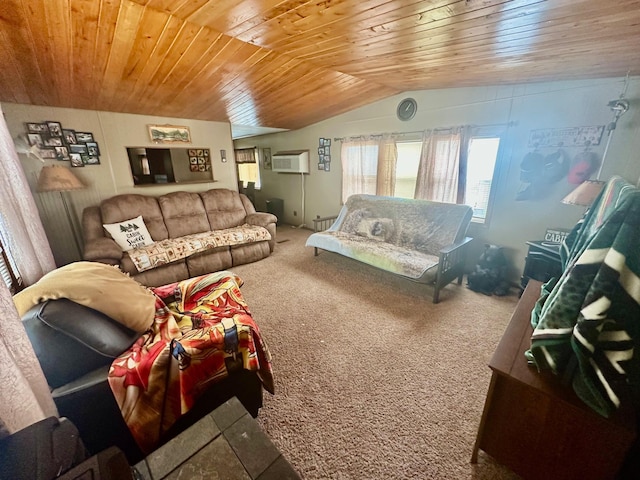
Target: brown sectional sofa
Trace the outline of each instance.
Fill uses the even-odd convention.
[[[256,261],[268,257],[275,247],[277,217],[271,213],[256,212],[254,206],[244,194],[228,189],[213,189],[203,192],[195,193],[179,191],[157,197],[138,194],[121,194],[102,201],[100,205],[84,208],[82,221],[84,244],[84,260],[116,265],[138,282],[147,286],[158,286]],[[141,215],[152,239],[156,242],[167,239],[173,239],[197,233],[222,230],[247,224],[260,226],[268,229],[271,239],[230,246],[220,246],[150,270],[138,272],[128,253],[123,251],[104,229],[102,225],[126,221]]]

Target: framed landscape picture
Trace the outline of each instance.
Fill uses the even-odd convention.
[[[148,125],[149,135],[152,142],[157,143],[191,143],[190,129],[186,126],[164,125]]]

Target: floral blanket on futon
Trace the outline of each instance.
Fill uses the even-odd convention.
[[[151,327],[133,346],[114,361],[109,372],[109,383],[125,420],[141,449],[147,453],[156,448],[162,434],[168,430],[180,416],[188,412],[205,389],[228,375],[227,362],[240,361],[244,369],[257,372],[266,390],[273,394],[274,386],[269,351],[240,291],[242,280],[232,272],[222,271],[151,289],[156,296],[156,309],[154,322]]]

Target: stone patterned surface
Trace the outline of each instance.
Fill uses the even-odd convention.
[[[224,480],[244,480],[299,479],[299,476],[237,399],[234,397],[203,418],[197,423],[148,456],[134,467],[140,479],[145,480],[211,479]]]

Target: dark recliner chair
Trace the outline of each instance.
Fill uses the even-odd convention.
[[[88,451],[94,455],[111,446],[117,446],[125,453],[130,464],[135,464],[144,456],[128,429],[108,383],[107,376],[112,361],[131,346],[141,336],[102,313],[66,299],[45,301],[35,306],[23,316],[22,321],[45,375],[60,416],[69,418],[77,428]],[[193,408],[176,422],[162,437],[161,443],[165,443],[209,412],[235,395],[255,418],[262,403],[262,385],[256,373],[238,367],[234,370],[229,369],[229,377],[211,386],[198,400]]]

